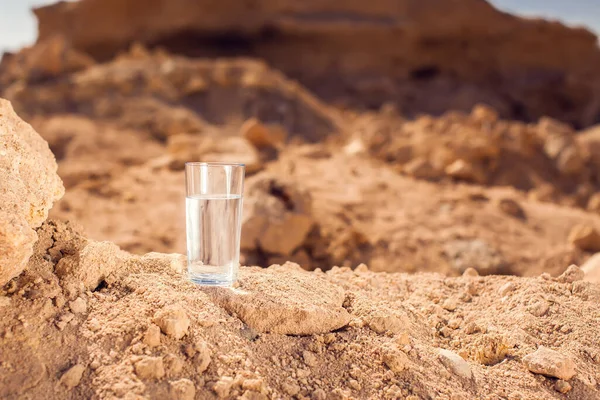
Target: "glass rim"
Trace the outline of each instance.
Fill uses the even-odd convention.
[[[245,163],[225,162],[195,162],[191,161],[193,162],[185,162],[185,166],[191,166],[189,167],[196,166],[218,167],[226,166],[239,167],[245,167]]]

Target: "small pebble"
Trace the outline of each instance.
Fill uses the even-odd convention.
[[[584,271],[575,265],[570,265],[565,272],[558,277],[557,280],[562,283],[572,283],[576,281],[580,281],[584,279],[585,274]]]
[[[462,276],[467,277],[478,277],[479,275],[478,271],[475,269],[471,267],[467,267],[469,268],[466,268],[462,275]]]
[[[572,389],[572,387],[567,381],[559,379],[560,380],[557,380],[554,387],[555,387],[555,390],[559,392],[564,394],[568,392]]]
[[[449,298],[444,301],[442,305],[442,308],[449,311],[453,311],[456,310],[457,306],[457,302],[454,300]]]
[[[155,347],[160,345],[160,329],[157,325],[153,324],[150,324],[144,336],[143,341],[144,343],[150,347]]]
[[[516,285],[512,282],[508,282],[502,286],[499,290],[499,294],[504,297],[515,290],[516,290]]]
[[[393,348],[385,348],[383,355],[383,361],[385,365],[387,365],[389,369],[395,373],[403,372],[408,366],[409,360],[408,356],[404,353],[400,351]]]
[[[69,389],[76,387],[80,382],[82,377],[85,370],[84,366],[80,364],[76,364],[65,372],[60,379],[60,383],[67,387]]]
[[[163,333],[176,339],[180,339],[187,334],[190,323],[190,320],[182,307],[178,305],[171,306],[168,306],[156,313],[154,319],[154,323],[159,326]]]
[[[313,353],[309,351],[303,351],[303,358],[305,363],[309,366],[315,366],[317,363],[317,358],[314,353]]]
[[[470,379],[472,376],[472,371],[470,366],[468,362],[464,360],[461,356],[449,350],[443,349],[439,349],[438,354],[439,354],[439,358],[443,365],[445,366],[457,375],[465,379]]]
[[[87,304],[86,302],[83,298],[79,297],[73,301],[70,301],[69,304],[70,310],[75,314],[81,314],[86,312],[87,310]]]

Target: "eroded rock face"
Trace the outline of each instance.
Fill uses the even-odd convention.
[[[64,190],[62,183],[56,172],[57,166],[55,159],[46,142],[37,134],[33,128],[18,117],[8,101],[0,99],[0,285],[3,285],[22,271],[32,253],[33,245],[38,238],[34,230],[44,222],[53,203],[62,197]]]
[[[600,53],[595,36],[590,32],[540,20],[524,20],[500,12],[487,3],[479,0],[431,1],[427,2],[378,0],[373,2],[321,0],[275,2],[264,0],[247,3],[230,0],[218,2],[183,0],[156,0],[151,8],[161,13],[149,12],[146,4],[140,0],[86,0],[74,3],[60,3],[36,9],[41,42],[55,35],[62,35],[71,40],[75,49],[88,53],[100,61],[108,59],[137,41],[150,46],[158,45],[187,55],[212,57],[238,55],[259,57],[306,85],[325,98],[372,107],[392,100],[403,113],[439,113],[449,109],[467,110],[478,102],[484,102],[499,110],[502,116],[523,119],[536,119],[546,114],[582,126],[598,121],[598,102],[593,83],[599,78]],[[349,100],[348,91],[358,94]]]

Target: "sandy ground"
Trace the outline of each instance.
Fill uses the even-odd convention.
[[[13,82],[1,92],[50,145],[67,192],[50,212],[51,219],[36,230],[39,238],[25,271],[0,289],[0,398],[253,399],[600,399],[600,346],[598,339],[600,287],[578,268],[600,250],[597,141],[593,132],[579,133],[555,120],[543,119],[534,124],[501,120],[492,109],[480,105],[471,112],[404,120],[391,105],[367,114],[332,108],[263,63],[247,60],[193,60],[138,48],[111,61],[52,79]],[[206,289],[184,280],[184,160],[246,160],[248,167],[244,230],[243,267],[234,289]]]
[[[553,398],[598,399],[600,349],[595,334],[600,315],[597,305],[600,295],[598,285],[580,281],[581,271],[573,269],[556,280],[547,275],[534,278],[479,276],[470,268],[462,277],[448,278],[438,274],[391,274],[371,271],[365,266],[309,272],[292,263],[266,269],[243,267],[235,289],[203,289],[181,278],[182,256],[153,253],[141,257],[125,254],[109,243],[88,242],[64,224],[50,222],[39,229],[40,239],[27,271],[5,288],[2,296],[0,390],[2,398],[168,398],[181,399],[240,398],[247,399],[282,398],[341,399],[359,398],[412,399],[548,399]],[[535,353],[546,346],[549,354]]]

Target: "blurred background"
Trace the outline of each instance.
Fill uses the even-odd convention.
[[[600,8],[595,0],[580,0],[572,2],[567,2],[560,0],[494,0],[490,2],[499,9],[508,12],[525,17],[535,17],[557,20],[572,26],[584,26],[598,34],[600,30]],[[0,0],[0,41],[0,52],[7,51],[15,51],[26,45],[30,45],[35,41],[37,28],[34,16],[30,8],[51,4],[53,0]]]
[[[456,275],[473,266],[482,274],[536,275],[544,271],[559,274],[571,263],[581,264],[600,249],[600,58],[600,9],[595,1],[437,0],[308,0],[304,1],[232,0],[85,0],[64,2],[0,0],[0,97],[9,99],[17,112],[45,138],[56,156],[67,192],[50,216],[82,226],[92,239],[113,241],[129,252],[185,252],[183,163],[187,161],[244,161],[248,166],[243,235],[243,263],[265,266],[293,259],[308,269],[345,265],[352,268],[363,262],[380,271],[433,271]]]

